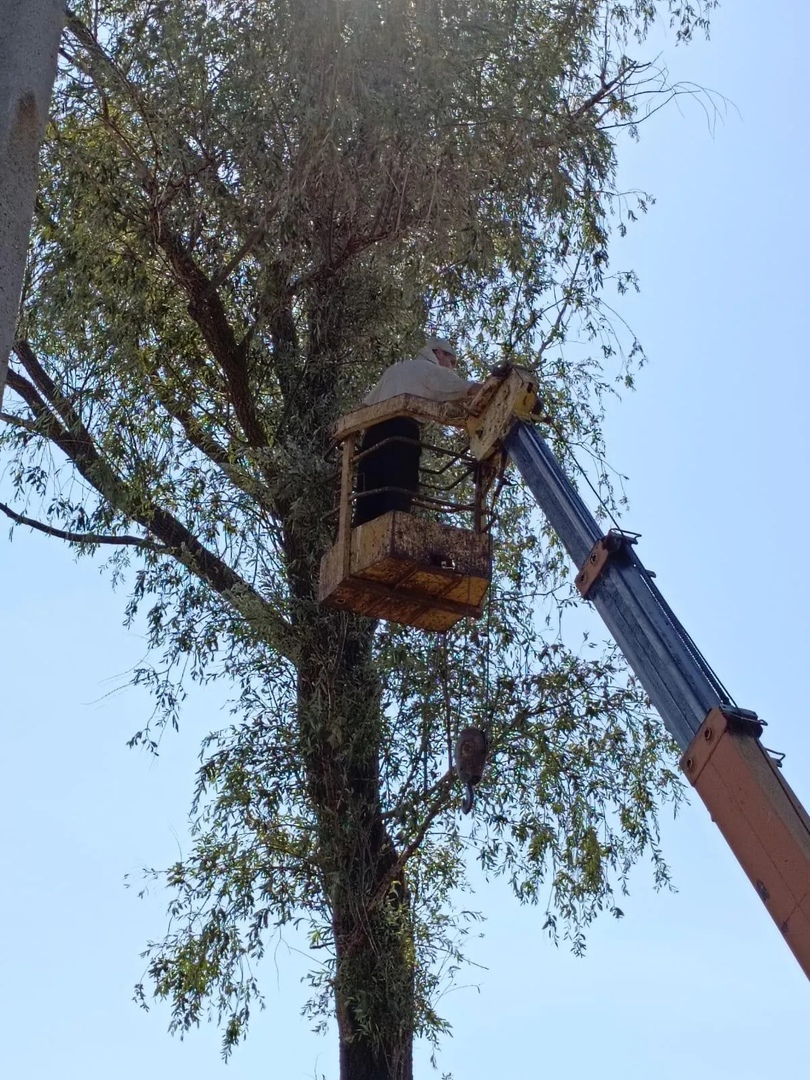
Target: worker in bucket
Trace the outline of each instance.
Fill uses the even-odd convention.
[[[419,422],[411,417],[402,416],[385,420],[367,429],[361,442],[357,476],[357,497],[353,525],[360,525],[392,510],[409,511],[419,483],[419,466],[421,451]],[[476,395],[481,384],[467,380],[456,373],[457,354],[450,342],[443,338],[429,337],[414,358],[398,362],[388,367],[364,400],[365,405],[375,404],[402,394],[409,394],[439,402],[455,401]]]

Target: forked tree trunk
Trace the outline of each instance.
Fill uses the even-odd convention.
[[[65,0],[0,0],[0,400],[1,404],[17,317],[36,190],[39,150],[45,127],[55,76],[59,40],[66,16]]]

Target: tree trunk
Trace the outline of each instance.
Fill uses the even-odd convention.
[[[381,911],[369,914],[351,903],[335,903],[333,921],[337,946],[336,1007],[339,1031],[341,1080],[412,1080],[413,1014],[414,1010],[413,943],[408,920],[408,900],[403,883],[391,889]]]
[[[319,858],[331,913],[336,963],[334,991],[339,1034],[341,1080],[412,1080],[412,1046],[414,1026],[413,940],[405,879],[390,880],[397,854],[381,814],[379,765],[382,735],[381,692],[372,661],[373,622],[319,608],[310,590],[317,587],[317,569],[311,547],[291,564],[291,581],[297,596],[303,647],[298,672],[298,721],[312,803],[318,818]]]
[[[56,70],[58,45],[66,14],[64,0],[0,0],[0,401],[1,405],[18,312],[32,215],[35,202],[39,149],[44,132]]]
[[[381,735],[379,687],[371,666],[371,628],[352,617],[336,616],[344,621],[342,645],[330,664],[329,693],[325,694],[323,665],[316,660],[317,649],[312,650],[313,663],[302,665],[299,677],[299,712],[304,728],[304,742],[313,746],[307,761],[313,800],[318,808],[321,860],[329,890],[336,959],[334,990],[340,1042],[341,1080],[411,1080],[414,1002],[413,947],[408,894],[404,880],[389,881],[397,854],[380,813],[379,756]]]
[[[381,814],[379,764],[383,730],[380,681],[373,665],[372,648],[375,625],[370,620],[325,609],[317,603],[318,564],[326,543],[323,524],[337,494],[336,476],[319,470],[317,462],[326,460],[339,360],[336,340],[352,331],[341,309],[343,285],[334,279],[324,285],[312,303],[309,359],[290,404],[290,430],[296,434],[288,452],[306,452],[314,466],[301,481],[307,490],[297,490],[295,502],[283,510],[288,579],[293,600],[293,621],[299,635],[298,698],[299,735],[312,801],[318,819],[319,859],[332,918],[336,964],[334,991],[340,1043],[340,1080],[411,1080],[414,1021],[414,963],[409,901],[404,881],[389,881],[397,855]]]

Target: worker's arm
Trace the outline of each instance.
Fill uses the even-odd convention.
[[[447,401],[460,400],[477,393],[480,384],[463,378],[451,369],[427,362],[417,370],[419,390],[414,391],[435,401]]]

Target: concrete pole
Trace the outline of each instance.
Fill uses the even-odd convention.
[[[39,150],[44,133],[56,71],[58,45],[66,17],[66,0],[0,0],[0,405],[6,380],[9,356],[12,348],[24,273],[26,255],[37,186]]]

